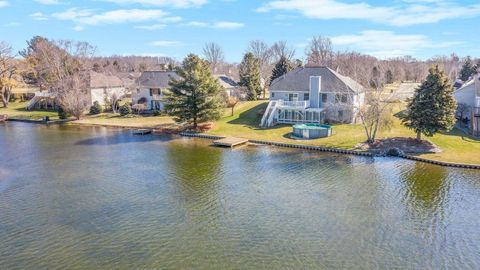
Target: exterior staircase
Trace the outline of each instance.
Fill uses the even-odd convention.
[[[273,125],[274,116],[278,105],[278,101],[274,100],[270,101],[264,114],[261,121],[260,126],[263,127],[269,127]]]
[[[55,97],[56,96],[51,93],[47,92],[35,92],[35,96],[27,103],[26,110],[30,110],[34,108],[36,104],[42,100],[47,98],[54,99]]]

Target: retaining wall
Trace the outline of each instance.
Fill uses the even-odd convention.
[[[251,143],[283,147],[294,148],[307,150],[327,152],[337,153],[361,156],[368,156],[372,157],[375,156],[373,153],[360,151],[342,149],[327,147],[316,146],[296,144],[283,143],[270,141],[256,140],[249,140],[250,144]],[[401,155],[398,157],[410,160],[432,164],[441,166],[462,168],[471,169],[480,169],[480,165],[472,164],[465,164],[459,163],[445,162],[427,159],[408,155]],[[179,133],[181,136],[201,138],[215,140],[226,138],[223,136],[218,136],[203,134],[190,133],[186,132]]]

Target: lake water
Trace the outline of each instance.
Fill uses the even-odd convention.
[[[248,146],[233,150],[210,147],[208,140],[161,136],[134,136],[128,131],[102,128],[50,126],[15,123],[0,124],[0,269],[317,269],[321,268],[390,269],[480,269],[480,171],[447,168],[393,158],[372,158],[285,149],[263,146]]]

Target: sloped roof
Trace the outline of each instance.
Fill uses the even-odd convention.
[[[230,88],[234,88],[239,86],[237,82],[235,82],[235,80],[228,76],[223,74],[215,74],[214,77],[216,77],[221,85],[226,89]]]
[[[169,88],[169,84],[168,84],[171,79],[175,79],[179,80],[181,78],[173,71],[146,71],[142,73],[142,75],[136,80],[136,84],[141,87],[154,88]]]
[[[93,88],[106,88],[119,87],[123,87],[124,85],[123,81],[118,77],[113,75],[108,75],[101,73],[99,73],[92,71],[90,73],[90,87]]]
[[[270,91],[309,91],[310,87],[310,76],[321,76],[321,91],[352,91],[356,93],[363,92],[364,88],[358,83],[352,79],[338,73],[327,67],[322,67],[299,67],[276,79],[272,83],[270,87]]]

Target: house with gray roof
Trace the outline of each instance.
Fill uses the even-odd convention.
[[[232,78],[226,75],[222,74],[214,74],[213,76],[217,79],[220,85],[222,85],[225,90],[225,94],[228,96],[234,96],[240,98],[245,98],[245,94],[241,93],[239,84]]]
[[[98,102],[102,106],[108,106],[110,101],[115,95],[117,99],[123,98],[127,93],[124,82],[117,76],[91,71],[90,74],[90,105],[93,105],[94,102]]]
[[[165,103],[164,100],[164,95],[169,88],[170,88],[169,83],[172,79],[181,79],[174,71],[144,71],[141,75],[135,82],[135,88],[132,92],[132,104],[145,104],[147,110],[164,110]]]
[[[365,95],[364,89],[360,84],[348,77],[342,75],[327,67],[318,67],[299,67],[276,79],[270,84],[270,101],[266,111],[262,118],[261,125],[265,127],[272,126],[278,123],[290,124],[299,123],[322,123],[326,122],[331,123],[352,123],[356,122],[357,114],[359,108],[364,105]]]
[[[467,120],[468,126],[471,134],[476,136],[480,136],[480,74],[475,74],[472,79],[464,83],[462,87],[454,91],[454,97],[458,104],[462,104],[466,106],[466,110],[462,113],[464,119],[459,120]]]

